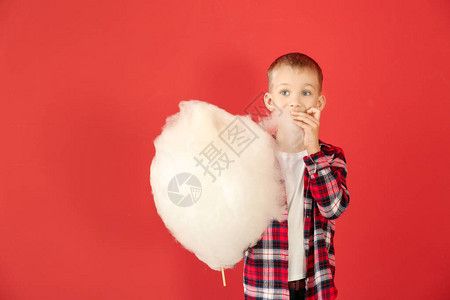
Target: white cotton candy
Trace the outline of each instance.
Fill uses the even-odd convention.
[[[290,152],[297,152],[299,148],[304,148],[304,131],[301,127],[294,123],[292,116],[291,116],[289,107],[285,107],[284,109],[278,108],[275,110],[267,117],[260,118],[260,123],[265,130],[269,132],[277,132],[277,149],[281,148],[283,151]]]
[[[281,175],[275,154],[275,139],[248,116],[235,116],[211,104],[196,100],[179,102],[180,112],[167,118],[161,134],[154,141],[156,152],[150,167],[150,182],[157,211],[167,228],[178,241],[212,269],[231,268],[243,258],[244,251],[257,243],[272,218],[281,221],[285,207],[284,189],[280,181]],[[203,168],[195,159],[202,160]],[[204,171],[209,162],[209,173]],[[216,169],[218,165],[222,167],[221,173]]]

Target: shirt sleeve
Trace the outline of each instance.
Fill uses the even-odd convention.
[[[332,156],[327,156],[321,149],[320,151],[304,157],[303,159],[310,177],[309,181],[311,194],[314,200],[317,204],[321,215],[331,220],[340,217],[348,206],[350,199],[346,183],[347,170],[345,157],[342,149],[336,147],[336,150]]]

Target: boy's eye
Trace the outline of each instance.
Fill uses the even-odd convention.
[[[307,91],[303,91],[302,94],[303,96],[307,96],[311,95],[311,92]]]
[[[289,92],[285,90],[284,90],[280,92],[282,93],[280,94],[284,95],[288,95]]]

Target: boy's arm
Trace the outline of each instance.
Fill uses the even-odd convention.
[[[310,188],[313,199],[316,201],[321,215],[331,220],[339,217],[349,205],[349,195],[346,184],[346,180],[347,172],[345,156],[341,148],[336,147],[336,151],[330,163],[329,160],[323,151],[317,152],[303,158],[308,172],[310,176]]]

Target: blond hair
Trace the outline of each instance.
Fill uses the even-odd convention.
[[[289,53],[281,56],[276,59],[270,66],[267,72],[267,76],[269,88],[270,92],[272,89],[272,76],[274,71],[281,66],[285,65],[297,70],[305,69],[309,69],[316,72],[318,76],[319,88],[319,95],[322,90],[323,74],[321,69],[317,62],[310,57],[304,54],[296,52],[292,52],[294,53]]]

